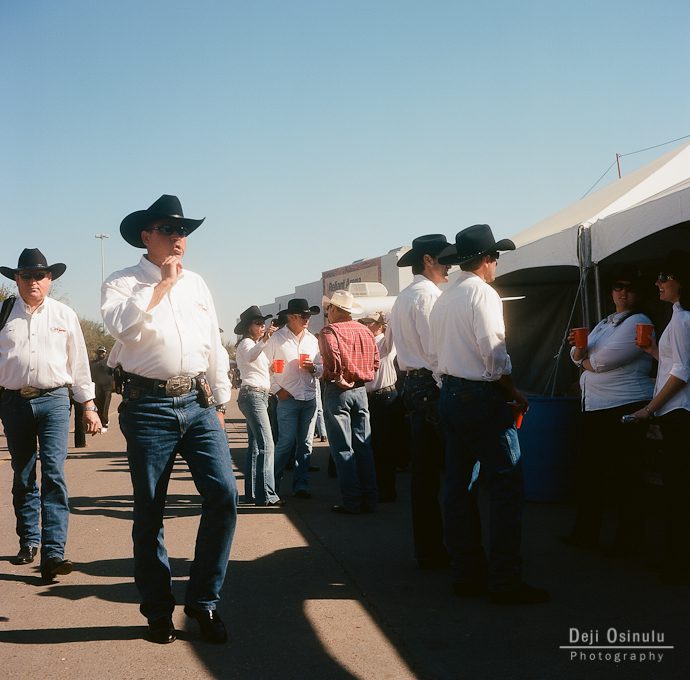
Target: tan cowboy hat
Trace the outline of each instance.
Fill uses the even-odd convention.
[[[343,290],[336,290],[330,299],[324,295],[323,300],[323,306],[333,305],[351,314],[355,314],[362,313],[364,310],[360,305],[356,303],[354,297],[350,292]]]

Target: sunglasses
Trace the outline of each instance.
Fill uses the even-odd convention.
[[[158,225],[160,226],[151,227],[148,231],[157,231],[162,234],[169,236],[175,234],[185,237],[190,233],[184,225]]]
[[[661,283],[664,283],[670,280],[677,280],[675,275],[663,272],[660,272],[657,277],[657,281]]]
[[[257,319],[252,321],[252,324],[258,326],[264,326],[266,325],[264,320],[262,319]]]
[[[38,272],[28,272],[19,274],[20,278],[25,281],[32,281],[30,280],[40,281],[47,277],[48,273],[44,271],[40,271]]]
[[[616,292],[621,292],[624,290],[630,292],[636,292],[634,284],[625,282],[616,282],[612,284],[612,290]]]
[[[499,252],[493,252],[487,254],[491,263],[492,262],[499,260],[500,254]]]

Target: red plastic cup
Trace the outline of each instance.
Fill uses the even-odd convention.
[[[636,324],[636,345],[641,348],[644,348],[650,346],[654,328],[653,324],[641,323]]]
[[[515,417],[515,423],[516,429],[520,429],[520,428],[522,424],[524,413],[523,411],[518,411]]]
[[[273,371],[276,373],[282,373],[284,370],[284,363],[285,363],[283,359],[275,359],[273,362]]]
[[[574,335],[575,345],[577,349],[587,349],[587,341],[589,330],[587,327],[580,327],[578,328],[573,328],[572,331]]]
[[[305,361],[309,360],[310,359],[310,355],[308,354],[304,354],[304,353],[299,355],[299,364],[300,368],[303,367]]]

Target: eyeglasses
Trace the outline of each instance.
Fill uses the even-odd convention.
[[[677,280],[676,276],[672,274],[669,274],[664,272],[660,272],[657,277],[657,281],[661,283],[664,283],[670,280]]]
[[[500,253],[496,251],[497,252],[488,253],[489,260],[490,262],[494,262],[498,260],[500,256]]]
[[[616,292],[621,292],[625,290],[629,292],[636,292],[634,284],[627,282],[614,282],[612,285],[612,290]]]
[[[258,326],[265,326],[265,321],[262,319],[257,319],[252,321],[252,324]]]
[[[184,225],[160,225],[158,226],[152,227],[147,231],[157,231],[167,236],[175,234],[185,237],[190,233]]]
[[[48,273],[45,271],[39,271],[37,272],[28,272],[19,274],[20,278],[25,281],[32,281],[30,280],[40,281],[47,277]]]

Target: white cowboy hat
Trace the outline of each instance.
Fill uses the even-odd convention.
[[[324,295],[323,300],[323,306],[333,305],[351,314],[358,314],[364,312],[363,308],[354,301],[354,297],[350,292],[343,290],[336,290],[330,299]]]

